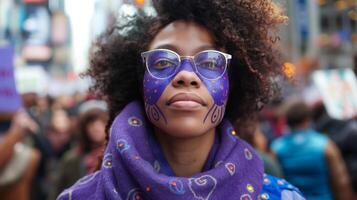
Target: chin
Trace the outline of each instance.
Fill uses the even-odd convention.
[[[211,124],[204,124],[203,125],[202,120],[198,120],[193,118],[187,118],[186,116],[186,118],[171,120],[167,125],[159,123],[157,127],[166,134],[173,137],[180,138],[189,138],[201,136],[208,132],[209,131],[215,127]]]

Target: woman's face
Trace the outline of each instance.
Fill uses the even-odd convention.
[[[70,129],[70,122],[68,114],[63,110],[59,109],[60,110],[55,110],[53,114],[52,122],[51,122],[55,129],[62,133],[68,133]]]
[[[92,122],[87,125],[87,130],[88,136],[91,142],[95,143],[96,144],[104,144],[105,140],[105,122],[102,122],[104,121],[98,119]]]
[[[196,72],[192,59],[186,57],[181,59],[178,69],[173,76],[163,79],[156,78],[146,70],[143,83],[144,87],[144,98],[146,114],[155,127],[161,131],[174,137],[182,138],[186,138],[199,136],[215,128],[221,121],[223,117],[228,96],[229,85],[228,80],[228,75],[226,71],[218,79],[212,80],[206,78]],[[181,56],[192,56],[205,50],[217,50],[214,44],[214,39],[210,32],[205,28],[193,22],[175,21],[162,29],[155,37],[149,46],[149,50],[162,49],[167,49],[175,52]],[[165,63],[164,61],[160,66]]]

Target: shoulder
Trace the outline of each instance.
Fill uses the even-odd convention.
[[[314,144],[315,142],[315,145],[320,145],[325,147],[328,143],[329,141],[329,137],[322,133],[315,131],[316,130],[311,130],[311,138]]]
[[[319,132],[313,129],[308,130],[310,131],[311,135],[312,135],[316,138],[324,140],[328,140],[329,137],[323,133],[321,132]]]
[[[336,164],[340,163],[340,158],[341,160],[340,156],[341,158],[340,152],[338,148],[334,142],[330,140],[331,141],[328,141],[324,150],[324,151],[327,161],[330,161],[330,163],[337,162],[339,162],[334,164]]]
[[[286,134],[285,136],[281,136],[281,137],[276,139],[272,142],[271,147],[274,151],[278,151],[282,148],[283,148],[284,145],[287,137],[286,138]]]
[[[64,154],[62,160],[61,158],[61,162],[65,163],[69,163],[78,162],[81,158],[81,157],[80,153],[75,150],[76,149],[72,149],[70,150]]]
[[[294,200],[305,200],[305,199],[299,189],[287,182],[286,180],[282,179],[269,175],[264,175],[263,185],[263,189],[261,194],[260,199],[265,200]]]
[[[98,199],[98,195],[101,195],[99,190],[98,189],[97,185],[99,184],[100,178],[100,171],[95,172],[95,173],[85,176],[77,181],[74,185],[67,189],[62,192],[57,198],[57,200],[69,200],[86,199],[90,200],[91,199]]]

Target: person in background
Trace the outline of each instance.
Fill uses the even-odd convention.
[[[244,140],[254,147],[257,151],[257,152],[261,157],[263,161],[264,165],[264,172],[271,175],[282,178],[283,177],[283,173],[279,163],[277,161],[273,154],[271,153],[271,149],[269,149],[268,142],[268,141],[265,135],[262,131],[260,122],[258,118],[260,117],[257,117],[248,124],[244,124],[240,123],[237,119],[235,126],[236,130],[239,130],[238,134],[237,134],[240,138]]]
[[[36,133],[38,128],[37,124],[32,120],[25,111],[19,111],[14,114],[8,114],[0,113],[0,198],[6,200],[28,200],[30,196],[30,190],[33,179],[35,175],[40,158],[40,153],[32,148],[22,143],[26,136],[32,133]]]
[[[52,115],[50,123],[45,134],[51,146],[52,153],[54,157],[59,158],[62,156],[65,151],[69,149],[71,140],[71,135],[72,137],[70,122],[68,113],[63,109],[54,109]]]
[[[352,192],[349,177],[347,173],[346,168],[339,151],[334,142],[324,135],[312,129],[311,109],[307,104],[302,101],[295,101],[287,108],[286,115],[286,119],[287,123],[291,129],[289,133],[272,142],[272,148],[281,164],[285,178],[290,182],[300,188],[303,194],[310,200],[330,200],[334,199],[343,200],[352,199]]]
[[[357,147],[356,143],[357,139],[357,118],[342,120],[332,118],[329,116],[323,103],[319,102],[314,105],[314,112],[313,116],[314,124],[314,128],[318,131],[327,134],[332,141],[336,144],[340,151],[343,159],[346,164],[347,170],[351,179],[352,185],[356,197],[357,199]]]
[[[64,155],[59,165],[58,169],[53,173],[56,175],[53,194],[55,194],[50,198],[54,200],[57,195],[66,188],[72,185],[80,178],[93,172],[97,168],[99,159],[103,152],[105,145],[105,128],[108,118],[107,110],[105,102],[95,100],[91,100],[83,103],[79,108],[79,122],[78,127],[80,132],[79,135],[79,143]]]
[[[283,112],[284,108],[284,103],[282,99],[280,98],[274,98],[271,103],[267,105],[261,110],[260,115],[260,128],[265,136],[267,140],[268,146],[270,146],[272,141],[277,138],[281,136],[285,131],[286,130],[286,126],[285,117]]]
[[[53,186],[52,181],[52,171],[57,169],[60,160],[66,151],[70,149],[72,140],[72,135],[70,127],[70,121],[67,112],[63,109],[59,107],[53,107],[49,113],[51,113],[50,117],[48,120],[48,125],[40,132],[33,137],[32,138],[34,142],[34,147],[38,149],[41,153],[42,157],[36,175],[35,183],[33,185],[32,190],[31,199],[36,200],[47,200],[51,190]],[[42,124],[40,120],[38,124]]]

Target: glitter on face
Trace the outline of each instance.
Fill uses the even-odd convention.
[[[165,121],[166,125],[167,123],[166,118],[156,104],[162,95],[167,86],[169,85],[176,75],[182,71],[186,71],[195,73],[191,62],[187,59],[183,60],[179,70],[175,75],[169,78],[165,79],[158,79],[154,77],[149,73],[147,71],[145,72],[143,86],[144,84],[144,99],[147,113],[150,119],[154,119],[154,121],[158,121],[162,117]],[[200,79],[206,87],[211,95],[214,101],[214,105],[208,112],[203,121],[204,124],[208,116],[212,110],[213,110],[210,122],[213,124],[217,123],[222,120],[224,114],[224,110],[228,97],[229,84],[228,81],[228,75],[226,71],[221,78],[213,81],[207,79],[203,77],[197,73],[196,74]]]

